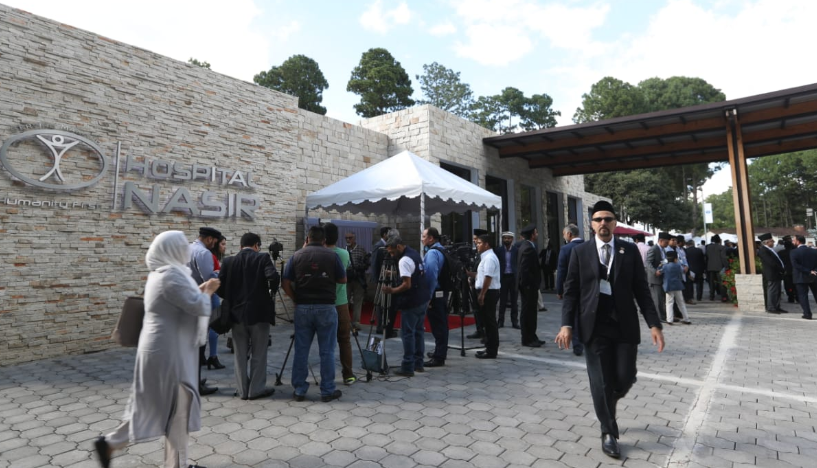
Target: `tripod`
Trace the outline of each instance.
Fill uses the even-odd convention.
[[[287,350],[284,361],[281,368],[280,372],[276,373],[276,379],[274,385],[279,386],[283,385],[281,378],[283,374],[286,367],[287,362],[292,350],[294,343],[295,334],[293,333],[290,337],[290,343]],[[317,377],[315,375],[312,365],[308,365],[309,368],[315,382],[315,385],[318,386],[319,384]]]
[[[372,338],[372,332],[374,327],[375,315],[373,312],[370,322],[370,327],[367,339],[367,349],[360,351],[363,358],[364,367],[367,371],[367,378],[369,377],[373,366],[381,374],[386,374],[388,371],[388,366],[386,362],[385,345],[387,331],[387,327],[390,323],[391,319],[389,315],[392,305],[392,295],[384,292],[383,287],[392,285],[398,275],[396,267],[392,259],[384,259],[377,281],[374,299],[374,309],[378,314],[380,318],[380,326],[382,333],[379,344]],[[379,356],[377,354],[378,350],[378,346],[383,346]],[[379,366],[373,365],[379,357],[380,361]]]
[[[466,355],[465,351],[469,350],[482,348],[482,346],[468,347],[465,346],[465,333],[464,322],[465,316],[468,312],[473,311],[475,316],[478,305],[476,298],[476,292],[471,285],[464,271],[458,277],[458,285],[450,292],[449,297],[448,310],[452,312],[457,311],[460,318],[461,346],[459,347],[449,345],[449,349],[456,349],[460,350],[460,355],[464,357]]]

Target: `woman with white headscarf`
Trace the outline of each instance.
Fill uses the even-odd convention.
[[[197,287],[187,266],[190,257],[188,241],[181,231],[168,231],[160,234],[153,241],[146,256],[146,263],[150,271],[145,288],[145,315],[137,349],[132,392],[124,414],[124,422],[112,432],[99,438],[94,444],[102,467],[109,468],[112,452],[134,442],[139,442],[166,436],[165,468],[181,468],[187,466],[187,448],[189,432],[200,430],[200,402],[198,374],[198,349],[206,337],[207,318],[211,312],[211,296],[219,285],[219,279],[211,279]]]

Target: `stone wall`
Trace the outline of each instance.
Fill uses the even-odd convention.
[[[735,274],[735,286],[738,302],[738,306],[742,312],[749,313],[765,313],[765,308],[764,285],[761,275],[751,274]]]
[[[152,237],[167,229],[183,230],[192,240],[200,225],[212,225],[227,234],[230,252],[237,252],[239,235],[252,229],[267,240],[275,236],[294,249],[295,209],[299,195],[294,174],[303,155],[298,136],[302,122],[295,98],[177,61],[96,35],[0,5],[0,141],[31,128],[60,128],[94,142],[110,160],[121,142],[121,160],[130,157],[136,162],[155,159],[251,172],[256,188],[205,181],[172,182],[148,179],[136,171],[123,172],[119,180],[119,205],[112,211],[114,170],[92,187],[67,193],[38,188],[12,178],[6,170],[0,176],[0,252],[6,260],[0,288],[0,363],[5,365],[52,356],[93,351],[112,346],[109,337],[124,298],[141,292],[148,272],[143,259]],[[191,216],[186,210],[148,216],[136,204],[122,211],[121,187],[128,181],[147,192],[155,182],[161,192],[159,206],[164,206],[174,191],[184,187],[196,200],[203,191],[212,191],[221,198],[231,193],[254,196],[260,201],[253,220],[238,216],[204,219]],[[31,143],[9,149],[18,169],[41,176],[50,166],[48,152]],[[87,152],[66,153],[62,168],[68,177],[89,164]],[[65,207],[20,206],[19,202],[65,202]]]

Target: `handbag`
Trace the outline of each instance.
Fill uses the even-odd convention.
[[[126,347],[137,347],[145,313],[143,297],[135,296],[131,296],[126,299],[119,318],[111,336],[114,341],[121,346]]]

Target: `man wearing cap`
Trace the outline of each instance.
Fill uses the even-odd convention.
[[[666,262],[666,258],[665,251],[672,236],[667,232],[660,232],[658,236],[657,244],[650,249],[647,254],[646,274],[653,303],[662,320],[667,317],[665,309],[665,304],[666,296],[663,287],[663,281],[661,268]]]
[[[501,234],[502,244],[493,250],[500,263],[500,269],[501,273],[500,282],[501,286],[499,296],[499,308],[497,324],[498,328],[504,327],[505,312],[509,305],[511,309],[511,323],[513,328],[519,329],[518,310],[518,305],[517,274],[518,268],[517,261],[518,249],[514,244],[514,240],[515,236],[513,232],[507,231]]]
[[[710,244],[706,245],[705,249],[707,270],[709,281],[710,293],[710,301],[713,301],[717,292],[720,291],[721,299],[722,302],[728,302],[728,297],[726,289],[722,284],[721,277],[721,271],[728,267],[728,261],[725,247],[721,245],[721,238],[716,233],[710,240]]]
[[[783,261],[774,250],[774,240],[771,233],[767,233],[758,237],[763,244],[758,252],[762,263],[762,273],[766,294],[766,313],[777,314],[787,312],[780,307],[781,285],[785,272],[785,267]]]
[[[793,237],[792,242],[795,248],[790,253],[791,258],[794,284],[797,291],[799,302],[803,312],[802,319],[812,320],[812,314],[810,306],[808,293],[810,289],[814,298],[817,299],[817,250],[808,248],[805,243],[805,237],[801,235],[797,235]]]
[[[539,289],[541,281],[541,271],[538,261],[537,249],[535,243],[538,237],[538,232],[534,224],[530,224],[520,231],[523,239],[519,244],[518,257],[518,269],[517,282],[521,299],[521,312],[520,316],[521,340],[523,346],[534,347],[540,347],[545,344],[538,339],[537,333]]]
[[[212,249],[221,237],[221,233],[217,229],[209,227],[200,227],[198,237],[190,246],[190,261],[188,265],[191,270],[193,278],[199,286],[213,277],[214,268],[213,255],[210,249]],[[199,385],[200,395],[208,395],[216,392],[219,388],[206,386],[206,379],[201,379],[200,375],[201,371],[199,368]],[[199,353],[200,357],[200,366],[203,365],[205,346],[202,346]]]
[[[617,441],[620,435],[616,420],[616,403],[625,396],[635,381],[638,344],[641,337],[636,303],[650,329],[653,344],[658,346],[658,352],[664,351],[664,339],[658,313],[651,299],[645,275],[645,270],[638,248],[630,243],[615,240],[612,234],[616,225],[616,217],[611,204],[600,200],[592,209],[592,226],[595,233],[594,239],[577,246],[572,250],[566,279],[560,332],[555,340],[560,349],[570,349],[575,316],[578,312],[580,327],[578,332],[586,350],[585,354],[592,398],[596,415],[600,423],[603,452],[612,458],[620,458],[620,452]]]

